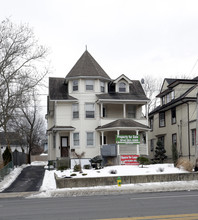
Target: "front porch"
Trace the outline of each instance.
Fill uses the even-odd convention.
[[[148,133],[147,131],[149,130],[148,126],[138,123],[131,119],[120,119],[113,122],[97,128],[96,130],[100,132],[101,140],[101,154],[105,160],[105,162],[111,161],[111,163],[118,164],[120,165],[123,157],[126,155],[130,156],[139,155],[137,156],[144,155],[148,155]],[[119,136],[123,136],[121,135],[129,136],[134,135],[140,138],[138,143],[131,143],[121,144],[116,142],[116,137]]]

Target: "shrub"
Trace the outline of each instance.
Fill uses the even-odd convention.
[[[80,164],[76,164],[74,167],[74,172],[80,172],[81,170],[81,165]]]
[[[62,171],[67,169],[67,166],[61,166],[57,168],[58,170]]]
[[[86,176],[88,174],[86,173],[82,173],[82,176]]]
[[[12,161],[12,156],[10,151],[8,147],[6,147],[6,148],[2,156],[3,156],[3,158],[4,166],[8,164],[8,163]]]
[[[166,158],[167,160],[166,151],[164,148],[164,146],[163,146],[161,141],[158,141],[157,144],[155,151],[154,160],[153,158],[154,163],[163,163]]]
[[[164,170],[164,168],[160,167],[157,169],[157,172],[163,172]]]
[[[193,168],[193,166],[191,162],[186,158],[179,158],[177,162],[177,163],[176,167],[182,169],[186,170],[187,171],[192,172]]]
[[[137,162],[141,165],[142,165],[143,168],[143,165],[147,165],[151,163],[150,162],[148,158],[142,156],[137,158]]]
[[[86,169],[91,169],[91,165],[90,164],[86,164],[86,166],[85,164],[83,168]]]
[[[117,174],[117,170],[110,170],[109,173],[112,174]]]
[[[78,174],[75,173],[73,173],[69,176],[76,176]]]

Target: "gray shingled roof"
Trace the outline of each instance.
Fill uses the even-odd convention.
[[[132,84],[130,84],[130,89],[129,93],[120,93],[112,92],[104,94],[97,95],[98,99],[107,99],[124,100],[149,100],[146,96],[144,91],[139,81],[135,80],[131,80],[132,82]]]
[[[140,123],[137,122],[131,119],[119,119],[117,120],[102,126],[100,126],[96,129],[108,129],[113,128],[111,129],[115,128],[113,129],[118,128],[135,128],[144,129],[142,130],[147,129],[145,130],[149,129],[149,127]]]
[[[91,55],[87,50],[86,50],[67,75],[66,78],[67,79],[73,78],[90,77],[100,78],[103,79],[110,80],[110,78],[107,74],[102,68]]]
[[[64,82],[65,80],[64,78],[60,78],[50,77],[49,80],[49,99],[52,100],[77,100],[77,99],[69,95],[68,96],[68,91],[67,86]]]

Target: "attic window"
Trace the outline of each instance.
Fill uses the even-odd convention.
[[[119,92],[126,92],[126,83],[122,82],[120,83],[119,84]]]

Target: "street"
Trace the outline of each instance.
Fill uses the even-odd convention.
[[[198,197],[198,191],[185,191],[181,192],[143,193],[122,195],[91,196],[54,198],[21,199],[23,198],[4,199],[0,199],[0,219],[5,220],[18,219],[33,220],[48,219],[46,220],[63,219],[74,220],[87,219],[102,219],[135,217],[169,215],[174,215],[193,214],[195,218],[192,219],[198,219],[197,203]],[[170,218],[162,218],[165,219],[172,219]]]

